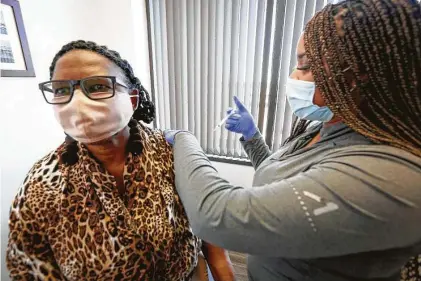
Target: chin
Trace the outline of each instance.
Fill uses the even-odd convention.
[[[116,133],[110,137],[104,139],[99,141],[94,142],[89,144],[91,146],[99,146],[112,144],[116,144],[116,140],[118,143],[119,137],[124,135],[124,129],[120,131]]]
[[[107,145],[115,142],[112,140],[116,139],[114,138],[117,137],[119,133],[117,133],[115,134],[110,137],[108,137],[104,139],[94,142],[88,144],[88,145],[93,146],[98,146]]]
[[[112,139],[114,136],[111,137],[106,139],[91,143],[88,144],[91,146],[99,146],[112,143]]]

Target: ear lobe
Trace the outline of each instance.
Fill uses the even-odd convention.
[[[133,106],[133,109],[134,111],[138,108],[140,100],[139,94],[139,90],[137,89],[132,89],[131,93],[130,94],[131,101]]]

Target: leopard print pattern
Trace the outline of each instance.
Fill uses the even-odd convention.
[[[124,181],[126,192],[124,199],[119,195],[115,179],[101,166],[84,146],[79,144],[79,161],[70,167],[60,163],[59,156],[63,149],[63,145],[35,164],[25,180],[12,205],[10,216],[10,232],[7,253],[7,265],[13,280],[178,280],[189,280],[197,263],[201,242],[192,233],[184,209],[174,187],[174,175],[172,150],[160,131],[152,130],[139,124],[144,148],[140,156],[129,155],[125,164]]]
[[[401,273],[401,280],[399,281],[421,281],[421,255],[416,256],[418,257],[412,257],[404,267],[402,268]]]

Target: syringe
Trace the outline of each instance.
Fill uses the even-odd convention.
[[[233,111],[221,120],[219,124],[215,127],[213,131],[215,131],[219,129],[232,115],[236,113],[236,110],[233,110]]]

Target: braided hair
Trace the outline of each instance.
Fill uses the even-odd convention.
[[[122,59],[119,53],[109,49],[105,46],[99,45],[90,41],[77,40],[79,41],[73,41],[63,46],[59,52],[55,56],[50,67],[50,79],[52,79],[57,61],[65,54],[73,50],[85,50],[94,52],[107,58],[117,65],[122,70],[125,75],[126,81],[131,89],[137,89],[139,92],[139,100],[137,109],[133,113],[132,119],[129,123],[130,131],[130,135],[127,147],[127,151],[137,155],[141,154],[143,147],[141,142],[140,131],[137,125],[138,120],[149,124],[155,119],[155,106],[152,101],[149,94],[135,75],[131,66],[127,60]],[[78,147],[76,141],[68,136],[66,136],[65,146],[61,155],[61,159],[64,164],[72,165],[78,161],[78,155],[77,157]]]
[[[292,129],[290,135],[285,140],[282,145],[288,144],[298,137],[302,135],[307,129],[311,122],[311,121],[303,119],[298,119],[300,118],[296,117],[295,118],[292,125]]]
[[[316,84],[320,90],[327,106],[351,128],[377,143],[391,145],[421,156],[421,10],[419,4],[406,0],[347,0],[335,5],[328,5],[313,17],[306,27],[304,35],[305,49]]]

